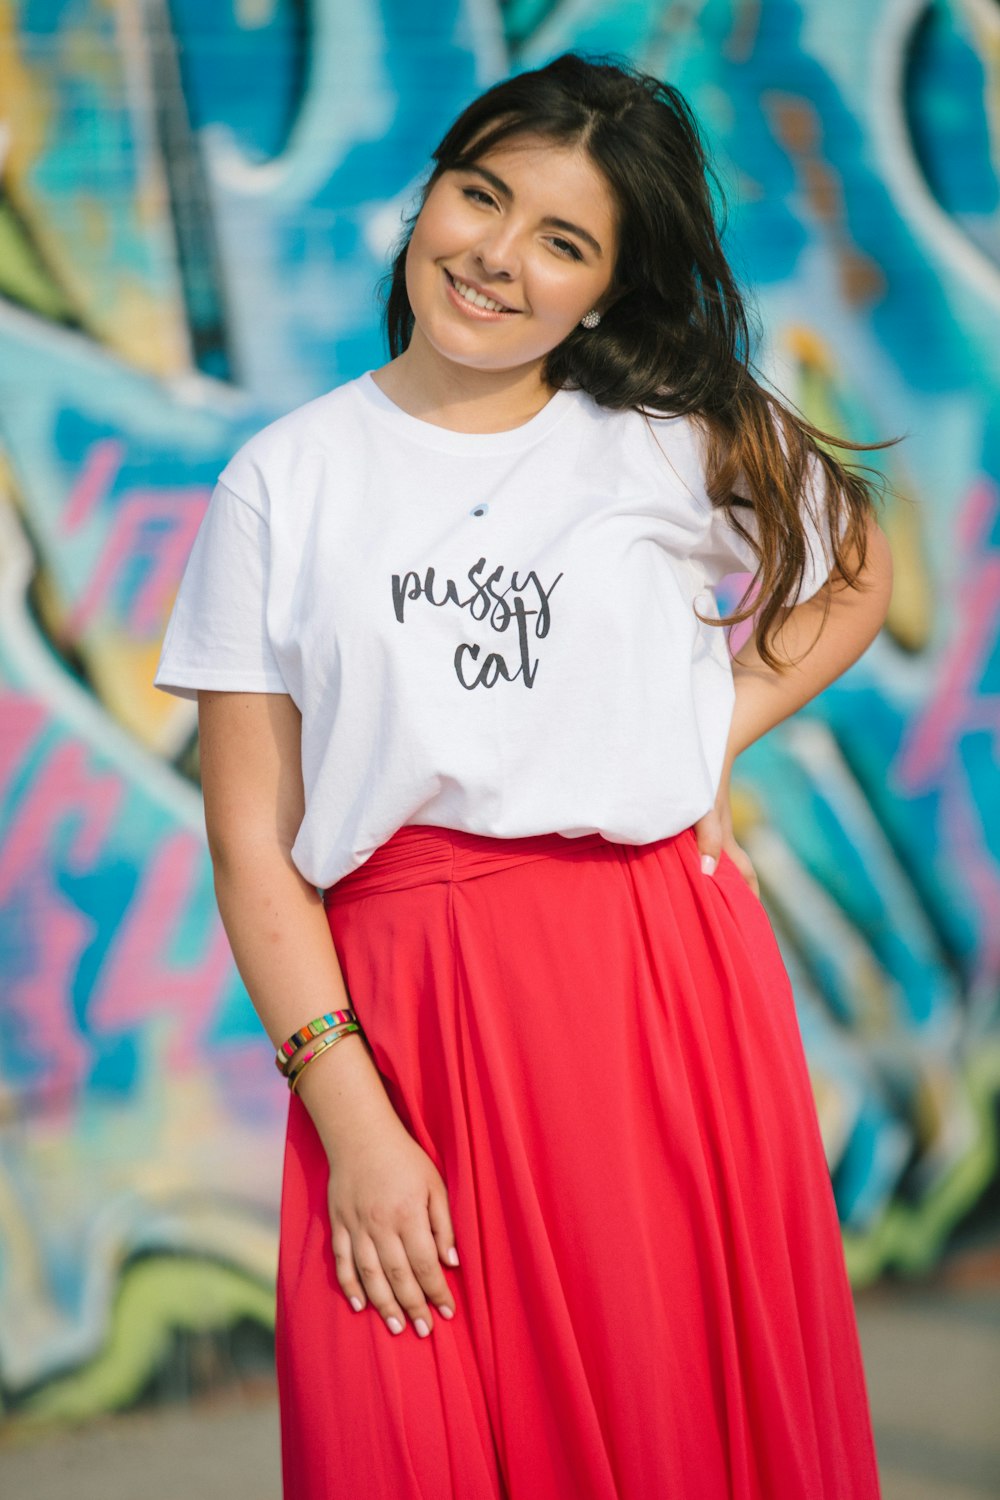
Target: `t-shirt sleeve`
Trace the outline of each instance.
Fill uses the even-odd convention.
[[[824,471],[815,454],[809,454],[800,507],[807,543],[804,571],[800,587],[784,600],[785,608],[804,602],[816,594],[830,576],[833,564],[826,496],[827,486]],[[728,507],[714,507],[699,555],[713,587],[730,574],[756,573],[759,566],[758,558],[749,543],[732,525]],[[756,515],[751,504],[733,507],[740,522],[755,540],[759,537]],[[842,537],[846,528],[847,514],[843,506],[838,504],[837,524],[838,535]]]
[[[186,565],[168,623],[153,685],[176,696],[195,700],[198,688],[255,692],[287,692],[270,640],[266,620],[266,591],[269,560],[269,533],[266,518],[220,480],[214,489]]]

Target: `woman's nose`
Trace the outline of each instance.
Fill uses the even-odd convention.
[[[501,279],[513,279],[517,273],[520,259],[514,232],[508,229],[498,229],[483,238],[478,245],[476,253],[485,275]]]

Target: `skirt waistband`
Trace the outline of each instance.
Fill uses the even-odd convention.
[[[323,893],[326,906],[377,890],[398,890],[431,883],[468,879],[534,860],[566,854],[620,851],[629,846],[613,844],[597,831],[577,836],[548,833],[510,838],[503,838],[433,825],[402,825],[357,868],[350,872]]]

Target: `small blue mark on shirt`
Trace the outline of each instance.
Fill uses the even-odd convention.
[[[481,503],[470,510],[469,514],[473,516],[481,516],[486,514],[488,510],[488,504],[484,503]]]

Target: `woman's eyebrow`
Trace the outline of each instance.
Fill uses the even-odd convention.
[[[602,248],[596,238],[583,228],[570,222],[548,215],[542,222],[553,227],[561,229],[576,235],[590,245],[599,257],[603,256]],[[488,181],[507,201],[514,201],[514,191],[496,174],[480,165],[468,164],[463,170],[477,173]]]

